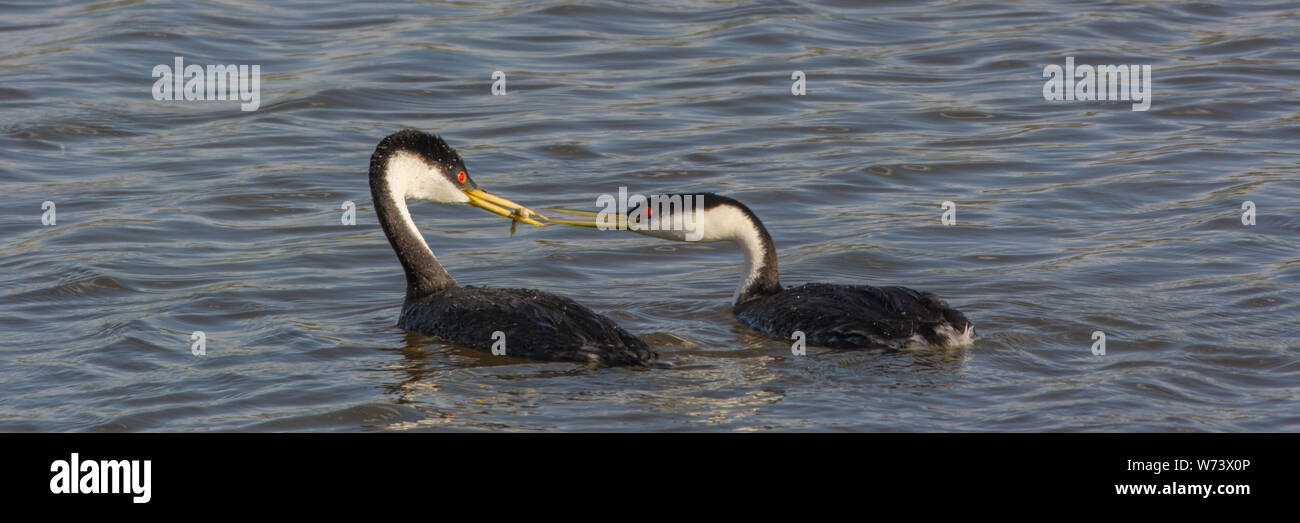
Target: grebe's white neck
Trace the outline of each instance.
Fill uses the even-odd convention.
[[[451,183],[438,167],[430,164],[416,155],[406,151],[399,150],[385,156],[372,158],[370,180],[372,198],[379,221],[406,274],[408,286],[407,293],[408,299],[417,296],[456,286],[456,282],[438,261],[413,219],[406,203],[407,198],[450,203],[462,203],[468,201],[468,197]]]
[[[733,304],[739,304],[753,297],[760,297],[771,293],[766,291],[780,290],[775,247],[768,233],[754,215],[745,209],[725,204],[704,210],[700,241],[729,241],[739,246],[744,254],[745,263],[741,280],[733,295]]]

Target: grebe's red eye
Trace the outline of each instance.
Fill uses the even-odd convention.
[[[461,170],[458,174],[458,181],[463,184],[466,180],[466,175],[465,171]]]

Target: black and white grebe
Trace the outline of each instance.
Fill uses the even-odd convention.
[[[471,205],[519,221],[542,226],[532,216],[542,216],[525,207],[482,190],[469,176],[461,157],[439,137],[416,130],[404,130],[385,137],[376,148],[370,160],[369,179],[374,206],[379,221],[404,270],[407,283],[406,295],[397,326],[461,345],[490,350],[503,333],[506,355],[535,359],[586,362],[612,366],[650,366],[658,357],[643,341],[621,328],[613,321],[565,297],[534,290],[460,286],[439,263],[414,222],[406,204],[407,199]]]
[[[965,316],[934,294],[897,286],[884,287],[815,283],[784,289],[779,282],[777,254],[772,238],[758,217],[744,204],[734,199],[705,192],[702,196],[702,212],[692,209],[688,216],[683,205],[660,205],[658,210],[646,204],[625,215],[602,215],[594,212],[555,208],[558,211],[603,219],[608,227],[623,227],[645,235],[676,241],[732,242],[740,247],[746,257],[743,277],[733,297],[734,315],[748,328],[768,336],[791,339],[796,331],[804,332],[806,345],[835,348],[880,348],[897,349],[921,346],[961,347],[970,345],[975,337],[974,327]],[[596,222],[547,219],[552,222],[598,228]],[[682,200],[695,200],[695,194],[681,194]],[[656,227],[650,227],[652,220],[660,220]]]

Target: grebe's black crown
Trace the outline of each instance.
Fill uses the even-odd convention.
[[[432,165],[437,166],[442,173],[458,185],[473,188],[477,186],[468,178],[468,172],[463,181],[458,179],[458,173],[467,171],[459,154],[440,137],[423,131],[412,129],[405,129],[389,135],[380,142],[372,156],[371,163],[372,173],[382,169],[383,164],[393,155],[400,152],[405,152],[416,155]]]

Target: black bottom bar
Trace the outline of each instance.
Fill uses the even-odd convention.
[[[163,507],[239,509],[267,504],[323,508],[357,506],[486,502],[490,505],[528,501],[550,505],[611,501],[639,506],[683,498],[761,511],[767,503],[815,503],[818,507],[876,502],[1005,502],[1016,499],[1098,506],[1200,507],[1280,504],[1295,491],[1295,435],[1202,434],[1134,435],[1082,434],[862,434],[858,435],[782,434],[623,435],[619,434],[133,434],[0,434],[6,465],[2,492],[11,507],[84,507],[115,511],[153,511]],[[83,486],[111,490],[111,476],[124,472],[120,493],[82,493]],[[132,502],[148,490],[148,503]],[[149,461],[147,490],[143,465]],[[75,476],[79,493],[70,491]],[[71,470],[74,452],[79,470]],[[96,480],[85,478],[94,469]]]

